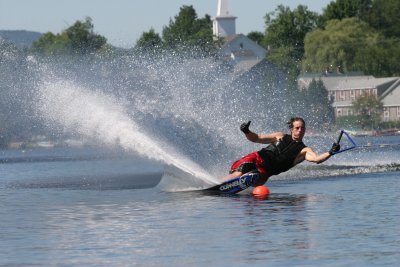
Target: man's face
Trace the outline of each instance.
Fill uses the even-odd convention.
[[[306,130],[304,125],[302,121],[295,121],[294,123],[293,121],[293,126],[291,130],[292,134],[292,138],[297,141],[301,141],[303,138]]]

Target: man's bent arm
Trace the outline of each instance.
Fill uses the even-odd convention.
[[[249,131],[251,132],[245,134],[246,138],[250,141],[257,143],[267,144],[276,142],[280,139],[283,138],[284,134],[282,132],[278,132],[270,134],[257,134],[253,132]]]
[[[318,155],[310,148],[308,147],[304,149],[306,149],[305,160],[307,160],[307,161],[319,164],[325,161],[331,157],[331,154],[328,152],[323,153],[323,154]]]

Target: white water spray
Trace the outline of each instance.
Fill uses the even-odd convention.
[[[165,163],[168,167],[168,176],[178,176],[182,179],[195,180],[190,178],[195,178],[199,181],[197,185],[214,184],[218,181],[203,170],[197,164],[174,151],[173,147],[159,143],[147,134],[140,131],[140,127],[129,117],[125,109],[113,96],[107,95],[101,92],[93,92],[88,90],[69,81],[46,81],[39,89],[39,100],[37,104],[38,109],[42,117],[47,121],[62,126],[65,130],[85,137],[108,146],[114,146],[118,145],[127,151],[132,151],[150,159]]]
[[[264,88],[258,84],[263,80],[261,75],[237,77],[226,67],[212,59],[185,59],[165,53],[161,58],[154,59],[131,56],[125,57],[117,57],[111,61],[100,58],[78,61],[67,58],[65,63],[51,62],[37,65],[39,80],[44,81],[38,86],[35,93],[38,98],[35,109],[39,110],[39,117],[51,127],[62,127],[64,131],[109,146],[119,146],[128,151],[133,151],[148,158],[162,162],[167,166],[164,178],[171,178],[183,185],[188,179],[190,183],[179,188],[186,189],[192,186],[201,187],[197,182],[212,184],[220,182],[216,179],[227,173],[228,167],[232,161],[253,150],[252,144],[243,145],[244,138],[239,129],[239,125],[244,121],[254,120],[254,129],[259,130],[266,122],[271,120],[264,109],[260,109],[268,98],[268,110],[274,110],[273,107],[280,108],[280,104],[274,105],[276,97],[272,94],[266,94]]]

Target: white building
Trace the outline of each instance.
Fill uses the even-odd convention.
[[[217,15],[213,20],[213,33],[216,37],[224,39],[224,43],[220,50],[219,54],[222,59],[234,66],[234,71],[239,74],[246,72],[264,59],[266,55],[267,51],[262,47],[244,35],[236,33],[236,17],[229,12],[228,0],[218,0]]]
[[[233,35],[235,35],[236,31],[236,28],[235,23],[236,17],[231,15],[229,11],[228,0],[218,0],[217,15],[214,19],[213,24],[213,32],[215,36],[220,37],[225,37]]]

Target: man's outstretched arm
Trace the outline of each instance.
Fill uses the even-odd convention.
[[[312,150],[312,149],[308,147],[306,148],[305,149],[305,160],[307,160],[307,161],[319,164],[325,161],[331,157],[331,154],[328,152],[323,153],[319,155]]]
[[[305,153],[305,160],[307,160],[307,161],[319,164],[325,161],[331,157],[334,153],[340,150],[340,145],[336,143],[334,143],[329,151],[330,152],[326,152],[319,155],[313,151],[310,147],[307,147],[304,149]]]

